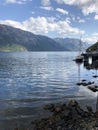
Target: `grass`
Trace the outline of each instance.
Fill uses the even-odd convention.
[[[24,47],[20,45],[14,44],[12,44],[8,45],[10,44],[4,46],[0,46],[0,52],[9,52],[22,51],[26,51],[28,50]]]

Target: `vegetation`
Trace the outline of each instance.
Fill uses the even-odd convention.
[[[4,46],[0,46],[0,51],[3,52],[8,52],[11,51],[9,52],[22,51],[26,51],[26,48],[20,45],[14,44],[8,44]]]
[[[53,39],[46,36],[40,35],[36,35],[32,33],[18,29],[19,28],[13,28],[13,27],[1,24],[0,25],[0,51],[25,51],[23,50],[32,51],[78,51],[79,49],[79,43],[80,43],[79,39],[69,39],[71,38],[63,39],[58,39],[60,38]],[[87,45],[86,49],[88,47]]]
[[[92,51],[98,51],[98,42],[97,42],[91,46],[87,49],[87,52]]]

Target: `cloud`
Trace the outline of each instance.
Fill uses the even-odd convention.
[[[71,22],[71,20],[68,16],[66,19],[66,22],[70,24]]]
[[[72,35],[82,34],[86,33],[82,30],[77,29],[79,28],[71,27],[70,24],[65,21],[59,21],[57,24],[58,28],[57,26],[57,31],[58,31],[60,35],[64,36],[65,35]]]
[[[48,23],[52,23],[55,22],[56,18],[51,16],[52,17],[47,17],[47,19]]]
[[[35,14],[35,12],[33,11],[30,13]]]
[[[98,5],[98,3],[95,4],[96,3],[91,3],[90,5],[85,5],[87,6],[82,7],[82,11],[84,15],[87,15],[91,13],[98,13],[98,8],[97,10],[96,4]]]
[[[85,23],[85,20],[83,19],[79,19],[78,22],[81,23]]]
[[[55,10],[50,6],[44,6],[46,7],[42,6],[44,7],[39,7],[42,9],[50,11],[51,10]]]
[[[88,43],[93,44],[97,42],[98,40],[98,33],[94,33],[90,35],[83,38],[81,39],[84,41]]]
[[[77,17],[77,22],[81,23],[85,23],[86,21],[85,20],[80,18],[81,17]]]
[[[81,23],[85,23],[87,21],[84,19],[82,19],[79,17],[72,16],[72,20],[75,22]]]
[[[98,14],[96,15],[95,15],[94,19],[97,20],[98,20]]]
[[[49,6],[51,4],[50,1],[51,0],[42,0],[42,5],[45,6]]]
[[[25,4],[27,2],[33,1],[31,0],[5,0],[5,3],[10,4]]]
[[[87,15],[91,13],[98,13],[98,0],[55,0],[56,2],[60,4],[64,4],[73,5],[78,7],[83,11],[81,12],[85,15]]]
[[[57,11],[63,14],[68,14],[68,11],[65,10],[60,8],[56,8],[56,12]]]
[[[53,32],[58,32],[56,33],[64,37],[65,36],[72,34],[71,35],[83,34],[85,33],[84,31],[77,28],[71,26],[70,23],[69,19],[67,19],[63,21],[58,21],[54,18],[52,17],[48,18],[42,17],[33,18],[35,17],[30,17],[30,18],[22,22],[8,20],[4,20],[0,21],[0,24],[10,25],[11,26],[22,29],[23,30],[24,30],[37,34],[44,34],[42,35],[47,34]]]
[[[7,20],[0,20],[0,24],[8,25],[13,27],[23,29],[21,30],[26,30],[24,26],[22,25],[23,24],[17,21]]]

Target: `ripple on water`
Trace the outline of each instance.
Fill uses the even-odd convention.
[[[4,112],[8,114],[8,112],[13,110],[13,114],[15,113],[14,109],[29,107],[36,107],[42,105],[46,103],[58,101],[63,101],[67,99],[75,98],[80,99],[96,99],[96,95],[85,87],[81,86],[77,86],[76,84],[80,79],[84,79],[84,78],[89,81],[92,80],[97,81],[97,79],[92,78],[92,75],[96,73],[95,72],[94,70],[90,71],[86,70],[83,65],[77,65],[73,60],[77,54],[78,53],[72,52],[73,53],[67,52],[28,52],[20,53],[16,52],[18,53],[0,53],[0,108],[1,114],[5,109],[7,112]],[[80,69],[80,74],[79,72]]]

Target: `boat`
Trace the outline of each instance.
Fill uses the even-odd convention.
[[[80,44],[79,53],[77,57],[75,59],[76,62],[83,62],[84,56],[83,56],[81,51],[82,49],[81,42],[81,38],[80,40]]]
[[[77,62],[83,62],[84,57],[82,55],[78,55],[75,60]]]

